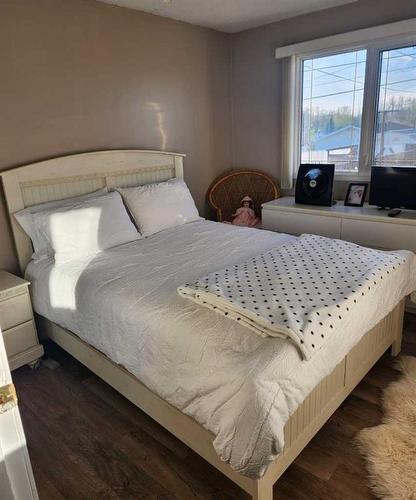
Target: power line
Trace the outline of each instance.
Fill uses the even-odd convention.
[[[401,80],[397,82],[386,84],[388,85],[380,85],[380,89],[383,88],[390,90],[394,92],[405,92],[416,93],[416,90],[414,91],[405,90],[401,89],[394,89],[389,86],[394,84],[394,85],[402,83],[415,82],[416,82],[416,78],[412,79]],[[304,98],[303,100],[317,99],[325,97],[330,97],[336,95],[341,95],[349,93],[357,92],[362,91],[365,89],[363,88],[365,87],[353,90],[349,90],[326,94]]]
[[[328,69],[347,66],[353,66],[357,64],[367,63],[365,58],[364,60],[355,62],[338,64],[337,65],[333,65],[325,66],[321,68],[313,68],[313,70],[322,69]],[[406,57],[408,56],[412,58],[416,59],[416,55],[406,54],[400,54],[402,55],[394,56],[390,56],[389,58],[390,60],[395,59]],[[305,60],[304,63],[304,68],[308,61],[312,61],[313,60],[315,61],[322,58],[315,58],[313,59]],[[307,67],[307,71],[311,71],[311,67]],[[333,56],[326,56],[329,57],[335,57]],[[348,54],[352,54],[350,51]]]
[[[337,73],[325,72],[321,69],[314,69],[314,71],[318,71],[325,74],[315,77],[315,80],[322,78],[326,75],[329,76],[334,76],[338,78],[353,81],[353,80],[338,74]],[[389,70],[388,74],[392,74],[391,73],[400,71],[401,72],[406,72],[411,71],[414,69],[416,69],[416,65],[412,65],[414,66],[409,66],[405,68],[397,68]],[[330,81],[331,82],[325,82],[319,84],[321,85],[329,85],[335,83]],[[357,81],[359,79],[365,79],[365,75],[359,77],[357,77]],[[395,83],[397,82],[393,82],[391,83]]]

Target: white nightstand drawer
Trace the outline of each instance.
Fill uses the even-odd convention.
[[[24,351],[38,344],[36,329],[33,320],[32,320],[3,332],[4,343],[8,357],[11,357]]]
[[[354,242],[358,244],[367,246],[394,250],[399,249],[407,249],[416,252],[416,228],[410,226],[391,223],[379,222],[360,220],[344,219],[342,222],[342,239]]]
[[[304,233],[316,234],[327,237],[336,238],[340,238],[341,228],[341,222],[339,218],[317,215],[311,215],[304,213],[298,213],[286,212],[282,210],[267,210],[263,209],[262,216],[262,227],[265,229],[297,235]]]
[[[4,300],[0,302],[0,326],[3,331],[21,324],[31,319],[33,315],[30,301],[28,293],[26,293]]]
[[[34,366],[43,354],[43,346],[39,344],[28,287],[31,283],[26,280],[16,276],[4,270],[0,270],[0,324],[11,371],[26,364],[29,364]]]

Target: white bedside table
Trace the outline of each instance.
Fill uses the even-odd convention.
[[[29,364],[32,368],[38,365],[38,361],[43,355],[43,348],[38,339],[29,292],[29,282],[0,269],[0,327],[2,332],[11,371],[25,364]]]

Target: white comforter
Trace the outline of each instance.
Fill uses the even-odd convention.
[[[236,470],[251,477],[260,477],[268,464],[283,448],[283,427],[289,417],[318,382],[327,375],[364,334],[394,307],[401,298],[416,287],[414,265],[402,266],[401,272],[379,286],[371,301],[365,301],[343,331],[336,331],[330,341],[309,361],[302,360],[297,348],[289,341],[281,338],[262,338],[247,328],[179,296],[176,290],[179,285],[268,250],[293,239],[287,235],[236,227],[205,221],[199,221],[161,232],[148,238],[105,251],[91,261],[81,260],[58,266],[49,261],[29,264],[26,277],[31,280],[34,306],[38,313],[74,332],[139,378],[145,385],[215,434],[214,446],[219,456]]]

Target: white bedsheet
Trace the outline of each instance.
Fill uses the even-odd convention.
[[[317,383],[329,373],[364,334],[392,309],[404,295],[416,288],[414,263],[402,267],[402,271],[381,285],[376,296],[352,317],[346,329],[335,333],[330,342],[309,361],[302,360],[297,348],[287,339],[263,338],[241,325],[179,296],[176,290],[179,285],[258,254],[291,240],[293,236],[203,221],[198,221],[164,231],[147,238],[105,251],[91,261],[81,260],[58,266],[49,261],[29,264],[26,277],[31,280],[34,307],[37,312],[75,333],[135,375],[150,389],[193,418],[215,434],[214,446],[219,456],[236,470],[251,477],[260,477],[270,461],[274,460],[284,446],[283,427],[289,417]]]

